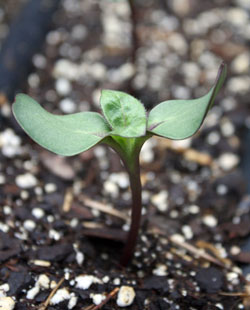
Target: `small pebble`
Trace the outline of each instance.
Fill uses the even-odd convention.
[[[125,307],[129,306],[133,303],[135,296],[135,292],[133,288],[133,287],[126,286],[122,286],[119,291],[118,293],[117,300],[116,302],[119,307]]]
[[[0,300],[0,309],[5,310],[13,310],[15,306],[15,301],[10,297],[1,297]]]

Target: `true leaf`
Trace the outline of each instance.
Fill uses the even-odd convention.
[[[124,137],[136,137],[143,136],[146,131],[146,115],[144,107],[139,101],[130,95],[119,91],[103,90],[101,97],[101,104],[104,115],[112,128],[112,134],[117,135]]]
[[[184,139],[189,137],[196,133],[202,124],[208,111],[213,104],[216,95],[220,89],[225,79],[226,75],[226,67],[223,63],[220,67],[215,85],[212,88],[206,95],[200,98],[192,100],[172,100],[163,102],[154,107],[149,114],[147,129],[148,131],[157,135],[172,139]]]
[[[107,123],[100,114],[93,112],[84,112],[68,115],[55,115],[48,112],[44,109],[34,100],[28,96],[20,93],[16,98],[13,108],[13,112],[18,122],[28,135],[39,144],[45,148],[57,154],[67,156],[71,156],[87,150],[102,140],[111,131]]]

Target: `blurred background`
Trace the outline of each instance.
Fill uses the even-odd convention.
[[[104,88],[117,89],[128,92],[140,99],[149,110],[159,102],[169,99],[187,99],[201,96],[211,87],[215,79],[219,65],[224,60],[228,66],[228,77],[223,89],[218,96],[217,102],[210,113],[198,139],[190,139],[179,143],[180,147],[188,147],[192,145],[218,158],[218,163],[223,162],[225,170],[230,170],[242,164],[246,179],[250,176],[249,157],[249,102],[250,82],[249,71],[250,57],[249,53],[250,31],[249,11],[250,5],[249,0],[219,0],[209,1],[187,0],[150,0],[120,1],[105,0],[99,1],[41,0],[27,1],[23,0],[18,2],[9,0],[1,2],[0,17],[0,42],[1,46],[0,65],[1,117],[5,120],[1,122],[1,131],[6,130],[8,122],[18,130],[15,122],[10,118],[10,105],[16,92],[25,92],[32,96],[51,111],[58,113],[71,113],[88,110],[99,110],[100,90]]]

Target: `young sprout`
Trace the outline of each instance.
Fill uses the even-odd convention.
[[[74,114],[61,116],[52,114],[43,109],[36,101],[24,94],[17,95],[13,108],[14,115],[23,130],[34,140],[43,147],[57,154],[65,156],[72,156],[83,152],[100,143],[108,145],[119,155],[129,176],[132,198],[132,216],[130,229],[121,259],[121,264],[126,265],[132,257],[138,234],[140,223],[142,205],[139,154],[144,142],[154,135],[176,140],[185,139],[195,134],[203,123],[206,115],[213,104],[215,97],[222,86],[226,76],[226,66],[222,62],[215,84],[207,94],[200,98],[192,100],[175,100],[165,101],[157,105],[147,115],[143,104],[130,95],[119,91],[103,90],[100,101],[103,115],[93,112],[82,112]]]

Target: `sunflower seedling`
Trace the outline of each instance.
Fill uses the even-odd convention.
[[[195,134],[201,126],[219,91],[226,77],[226,66],[221,64],[215,84],[205,96],[192,100],[172,100],[163,102],[155,106],[147,115],[144,106],[136,99],[130,95],[119,91],[103,90],[100,101],[103,115],[95,112],[82,112],[63,116],[51,114],[42,108],[35,100],[24,94],[17,95],[13,108],[14,115],[23,130],[35,141],[43,147],[57,154],[65,156],[72,156],[85,151],[101,143],[108,145],[119,155],[129,176],[132,198],[132,215],[130,229],[121,259],[121,264],[126,265],[132,257],[138,234],[140,223],[142,203],[139,158],[140,151],[145,141],[154,135],[175,140],[185,139]]]

